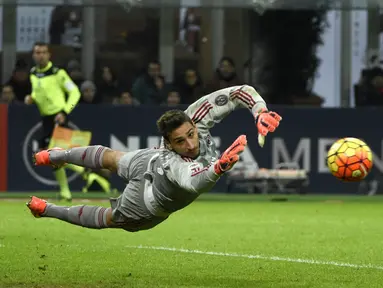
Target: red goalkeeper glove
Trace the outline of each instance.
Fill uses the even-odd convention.
[[[222,155],[219,160],[218,159],[214,166],[215,172],[216,174],[221,175],[225,172],[230,170],[239,159],[239,155],[243,152],[247,144],[247,140],[245,135],[240,135],[233,143]]]
[[[255,114],[256,124],[259,133],[263,136],[265,136],[270,132],[274,132],[277,127],[279,126],[279,123],[282,119],[282,117],[275,112],[267,111],[264,107],[256,116]]]

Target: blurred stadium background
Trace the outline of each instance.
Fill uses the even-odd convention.
[[[379,192],[383,169],[382,154],[383,143],[377,125],[382,121],[383,89],[383,16],[379,1],[338,1],[222,0],[216,1],[188,0],[176,1],[126,0],[104,1],[98,0],[80,1],[49,0],[3,1],[0,14],[2,26],[0,39],[2,72],[0,171],[0,191],[18,192],[41,191],[55,191],[57,187],[51,171],[32,168],[30,156],[37,148],[37,140],[41,131],[37,108],[23,106],[24,96],[30,93],[29,70],[32,66],[31,49],[36,40],[49,43],[54,64],[66,69],[81,91],[83,97],[70,118],[72,126],[93,132],[92,142],[120,149],[134,149],[158,145],[158,138],[154,124],[157,117],[165,110],[175,106],[185,107],[206,93],[229,86],[245,83],[253,85],[273,108],[283,115],[284,121],[278,132],[268,138],[263,151],[258,147],[250,115],[243,112],[235,113],[212,131],[222,148],[240,133],[247,133],[250,139],[249,147],[235,171],[217,186],[217,192],[254,193],[307,193],[374,194]],[[363,138],[373,149],[375,164],[373,173],[362,183],[346,185],[332,178],[326,168],[325,155],[329,146],[335,139],[346,136]],[[80,191],[82,183],[75,174],[70,176],[72,191]],[[113,185],[119,190],[124,186],[112,177]]]
[[[0,58],[2,87],[0,101],[0,199],[0,212],[0,287],[66,288],[77,287],[381,287],[382,253],[381,211],[383,186],[383,136],[380,125],[383,121],[383,8],[382,1],[286,0],[0,0]],[[160,139],[154,122],[167,108],[184,107],[213,90],[244,83],[254,86],[274,110],[284,117],[277,132],[267,137],[265,147],[258,147],[256,131],[251,114],[243,110],[235,112],[211,131],[219,147],[227,147],[241,132],[248,135],[249,145],[235,169],[221,180],[215,189],[153,230],[129,234],[123,231],[104,231],[88,230],[50,219],[35,220],[24,205],[26,197],[32,194],[55,199],[58,187],[50,169],[32,167],[31,156],[37,149],[41,130],[40,117],[36,107],[23,105],[24,97],[30,93],[29,72],[32,65],[31,49],[36,41],[48,42],[54,64],[66,69],[83,94],[81,101],[70,116],[70,127],[92,132],[92,143],[123,150],[157,146]],[[364,139],[374,152],[374,169],[362,183],[342,183],[330,175],[325,160],[327,150],[336,139],[348,136]],[[67,171],[73,198],[94,198],[95,205],[109,205],[104,199],[108,196],[96,184],[83,194],[84,182],[80,176]],[[113,175],[104,174],[119,192],[125,184]],[[91,200],[75,199],[73,205]]]

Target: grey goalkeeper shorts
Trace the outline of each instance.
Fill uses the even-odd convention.
[[[153,149],[143,149],[129,152],[128,152],[121,158],[118,164],[118,169],[117,174],[128,183],[127,184],[122,194],[118,198],[110,199],[112,210],[113,220],[118,226],[127,231],[132,232],[151,229],[168,218],[168,216],[161,217],[152,215],[145,204],[144,197],[144,192],[145,182],[144,175],[147,170],[149,159],[157,152]]]

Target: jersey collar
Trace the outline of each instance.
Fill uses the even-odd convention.
[[[47,65],[43,68],[38,68],[38,66],[36,66],[37,73],[38,72],[45,72],[51,68],[53,64],[52,63],[50,60]]]

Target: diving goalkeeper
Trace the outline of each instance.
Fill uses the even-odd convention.
[[[26,95],[24,103],[30,105],[34,103],[38,108],[42,118],[43,134],[39,142],[39,148],[44,150],[48,148],[55,125],[59,125],[64,127],[68,127],[68,116],[79,102],[81,95],[77,86],[63,69],[56,68],[50,60],[50,54],[48,44],[37,42],[33,47],[33,56],[36,66],[31,69],[30,76],[30,80],[32,84],[32,91],[31,95]],[[54,170],[55,177],[60,187],[60,197],[61,199],[70,201],[72,197],[64,168],[59,168]],[[107,191],[110,187],[109,182],[104,178],[93,173],[89,175],[82,166],[68,165],[68,168],[87,177],[97,178],[96,181]],[[65,99],[68,94],[68,100]]]
[[[39,152],[34,155],[36,166],[50,165],[56,167],[70,163],[94,169],[103,168],[115,172],[128,183],[120,197],[110,200],[112,207],[90,206],[86,205],[67,207],[55,205],[33,196],[27,205],[35,217],[46,217],[59,219],[75,225],[96,229],[111,228],[120,228],[132,232],[150,229],[167,219],[171,214],[189,205],[202,193],[210,191],[222,175],[233,167],[248,143],[245,135],[239,136],[221,156],[217,155],[216,147],[210,134],[209,130],[231,112],[237,108],[248,108],[254,116],[259,135],[265,136],[270,132],[274,132],[279,125],[281,118],[277,113],[268,111],[265,102],[252,86],[245,85],[231,87],[214,92],[200,99],[189,107],[185,112],[180,110],[170,110],[163,114],[157,122],[158,130],[163,135],[160,148],[150,148],[127,152],[116,151],[102,146],[90,146],[65,150],[56,148]]]

